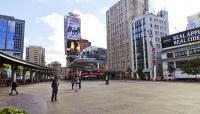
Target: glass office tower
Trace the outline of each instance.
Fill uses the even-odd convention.
[[[23,54],[24,40],[25,21],[23,20],[16,19],[13,17],[8,16],[0,15],[0,50],[1,50],[8,54],[12,56],[14,56],[18,58],[23,58]]]

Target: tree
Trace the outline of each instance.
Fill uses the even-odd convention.
[[[23,71],[24,67],[22,66],[18,66],[18,70],[21,74]]]
[[[136,72],[138,74],[139,78],[140,79],[144,80],[143,73],[143,68],[141,68],[139,67]]]
[[[131,73],[132,71],[130,67],[128,67],[126,71],[126,76],[125,74],[126,78],[125,76],[126,79],[131,79]]]
[[[8,76],[8,74],[7,73],[9,68],[11,68],[11,65],[6,63],[3,63],[3,67],[2,72],[3,78],[7,78]]]
[[[195,58],[197,59],[192,59],[188,61],[179,68],[183,71],[183,72],[188,74],[189,76],[189,74],[197,76],[197,74],[200,74],[200,58]]]
[[[169,65],[168,68],[169,73],[173,76],[175,76],[175,72],[176,68],[175,68],[171,65]]]
[[[190,66],[190,64],[186,63],[184,64],[179,68],[184,72],[181,73],[185,73],[188,74],[188,77],[191,71]]]

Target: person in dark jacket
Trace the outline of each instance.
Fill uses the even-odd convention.
[[[75,78],[73,75],[71,78],[72,90],[74,90]]]
[[[12,83],[12,87],[11,90],[10,95],[12,95],[12,92],[15,91],[17,96],[18,92],[16,88],[17,88],[17,84],[14,80]]]
[[[79,84],[78,82],[79,86],[79,89],[81,89],[81,76],[79,76]]]
[[[59,83],[57,75],[52,81],[52,95],[51,99],[52,103],[53,101],[57,101],[57,96]]]
[[[109,74],[107,72],[105,76],[106,83],[104,84],[109,85]]]

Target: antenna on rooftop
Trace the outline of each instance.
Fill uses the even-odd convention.
[[[71,12],[69,12],[68,15],[72,17],[79,17],[79,15]]]
[[[164,6],[164,11],[166,6],[165,5],[165,0],[163,0],[163,6],[164,4],[163,8]]]

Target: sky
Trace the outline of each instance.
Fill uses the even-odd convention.
[[[96,46],[106,48],[106,10],[114,4],[120,0],[2,0],[0,4],[0,14],[3,15],[13,16],[19,19],[25,20],[25,37],[24,44],[25,42],[24,53],[26,47],[30,45],[36,45],[41,46],[45,48],[45,59],[46,63],[48,63],[55,61],[61,62],[62,66],[66,66],[66,57],[64,53],[64,16],[68,14],[68,12],[72,12],[80,15],[81,21],[81,34],[82,38],[91,41],[93,46]],[[150,12],[157,13],[159,10],[164,9],[168,11],[169,15],[169,26],[170,34],[182,31],[186,29],[187,21],[187,16],[200,12],[199,6],[200,2],[199,0],[151,0],[149,4],[150,6]]]

